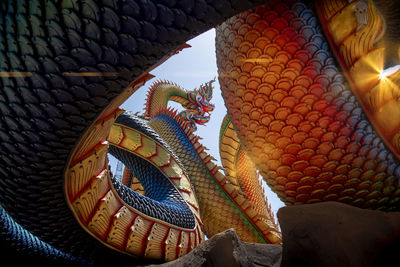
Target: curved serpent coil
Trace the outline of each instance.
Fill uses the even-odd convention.
[[[146,126],[142,118],[122,115],[114,125],[115,120],[122,112],[117,108],[151,77],[149,71],[175,53],[186,40],[226,20],[217,30],[217,50],[220,81],[232,126],[225,128],[235,130],[237,135],[232,138],[238,163],[251,159],[266,181],[287,204],[313,203],[317,201],[336,200],[367,208],[398,210],[400,200],[398,152],[399,146],[399,115],[397,81],[398,73],[379,80],[379,73],[384,66],[382,46],[379,42],[383,37],[384,22],[371,1],[318,1],[315,7],[328,41],[323,37],[312,9],[295,1],[274,1],[231,18],[230,17],[266,1],[205,1],[53,0],[9,0],[0,2],[0,69],[1,73],[0,110],[0,169],[1,237],[1,246],[25,250],[27,244],[33,247],[30,254],[74,262],[85,261],[90,264],[125,263],[131,261],[124,254],[171,260],[187,253],[203,240],[201,225],[209,236],[227,227],[212,211],[230,203],[224,212],[235,215],[241,236],[250,240],[279,242],[261,193],[254,193],[255,169],[238,170],[224,177],[210,161],[190,129],[184,126],[178,115],[168,110],[157,111]],[[111,148],[140,178],[148,198],[140,196],[109,175],[106,155],[109,142]],[[213,196],[222,201],[208,210],[201,194],[195,195],[204,183],[208,183],[206,192],[212,188]],[[190,160],[197,161],[208,180],[191,172]],[[158,191],[149,186],[149,174],[163,185],[163,191]],[[252,176],[252,182],[241,184],[240,175]],[[243,208],[249,203],[239,191],[255,204],[249,209]],[[334,54],[345,73],[339,73]],[[349,21],[348,27],[339,27],[342,20]],[[335,50],[330,55],[328,42]],[[180,217],[170,216],[176,212]]]

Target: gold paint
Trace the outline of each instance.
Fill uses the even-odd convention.
[[[125,245],[125,238],[127,235],[127,231],[129,231],[131,226],[134,215],[127,207],[123,206],[116,214],[114,217],[113,221],[106,239],[106,242],[113,246],[122,250],[125,250],[124,243]]]
[[[86,190],[79,194],[78,198],[72,203],[77,215],[84,225],[90,219],[89,217],[100,199],[109,189],[107,173],[105,169],[101,174],[97,176],[92,178],[90,182],[90,186]]]
[[[138,132],[132,129],[129,129],[125,127],[123,127],[125,135],[125,137],[122,142],[121,145],[122,146],[128,150],[130,151],[134,151],[139,147],[142,145],[141,134]]]
[[[162,247],[165,245],[161,244],[168,231],[168,228],[160,224],[156,223],[155,223],[152,228],[150,234],[147,239],[147,246],[145,252],[145,257],[148,258],[157,259],[164,258]]]
[[[160,146],[157,146],[157,155],[151,159],[154,164],[159,167],[166,165],[168,162],[169,164],[170,158],[171,158],[169,153],[167,150]]]
[[[119,125],[115,124],[113,124],[110,130],[110,131],[109,135],[108,140],[110,144],[115,144],[115,145],[120,143],[123,139],[124,138],[124,134],[121,127]]]
[[[177,229],[170,228],[167,238],[165,242],[165,260],[168,261],[174,260],[177,257],[176,252],[176,247],[178,244],[178,236],[180,231],[176,230]]]
[[[100,200],[100,204],[98,208],[93,217],[87,226],[88,230],[100,238],[103,239],[109,228],[110,221],[112,220],[115,213],[120,209],[122,204],[119,201],[115,196],[113,192],[110,190],[103,199]]]
[[[76,163],[67,170],[66,175],[66,185],[67,195],[74,198],[79,191],[86,185],[93,176],[103,169],[107,153],[107,145],[99,145],[94,151],[81,161]]]
[[[179,253],[178,257],[181,257],[186,254],[188,249],[189,243],[189,233],[182,231],[181,234],[180,238],[180,242],[178,246],[179,248]]]
[[[152,224],[153,223],[140,216],[137,216],[135,219],[133,224],[131,228],[131,232],[128,238],[126,249],[128,252],[134,255],[138,255],[141,256],[142,250],[143,249],[144,251],[143,244],[144,244],[147,237],[146,235],[150,228]]]
[[[146,158],[153,156],[156,152],[156,143],[151,139],[142,135],[142,146],[141,146],[137,149],[136,153]]]

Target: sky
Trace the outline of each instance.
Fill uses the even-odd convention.
[[[128,111],[143,113],[144,104],[147,91],[152,83],[158,80],[167,80],[176,83],[186,90],[192,90],[209,81],[218,76],[215,51],[215,30],[212,29],[187,42],[191,47],[185,49],[178,54],[172,57],[151,72],[155,77],[132,95],[121,107]],[[219,166],[221,166],[219,152],[219,132],[222,120],[227,112],[221,94],[220,86],[217,78],[214,86],[213,97],[211,101],[215,106],[214,110],[211,114],[211,120],[204,126],[198,125],[196,134],[204,139],[199,142],[209,149],[208,153],[216,159]],[[284,205],[275,194],[270,190],[268,186],[264,183],[265,192],[274,214]],[[115,174],[115,162],[111,158],[112,169]],[[169,105],[176,108],[179,105]]]

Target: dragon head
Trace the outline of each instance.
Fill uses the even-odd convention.
[[[212,112],[215,106],[210,102],[212,96],[213,88],[212,83],[215,82],[215,78],[204,85],[201,85],[199,89],[195,89],[192,91],[188,92],[188,103],[184,105],[185,110],[180,113],[181,117],[188,121],[191,128],[195,130],[197,129],[196,124],[204,125],[206,123],[210,120],[210,112]]]

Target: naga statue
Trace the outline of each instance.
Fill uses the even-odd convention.
[[[281,235],[259,182],[259,174],[286,205],[309,204],[324,201],[338,201],[362,208],[389,211],[400,211],[400,97],[398,68],[385,69],[399,63],[396,20],[389,20],[390,13],[400,9],[395,5],[372,0],[272,1],[254,0],[250,1],[94,0],[5,0],[0,2],[0,145],[0,240],[2,255],[17,262],[24,257],[35,263],[82,265],[130,264],[146,259],[170,261],[188,253],[204,240],[228,228],[234,228],[242,241],[280,244]],[[190,92],[169,81],[156,81],[150,87],[143,115],[136,115],[119,108],[126,99],[153,77],[150,71],[186,46],[185,41],[216,26],[216,49],[219,81],[228,114],[222,122],[219,138],[222,173],[195,134],[197,126],[207,123],[214,108],[211,102],[215,79]],[[122,180],[112,175],[109,169],[108,152],[125,164]],[[171,100],[184,108],[181,113],[167,106]]]

